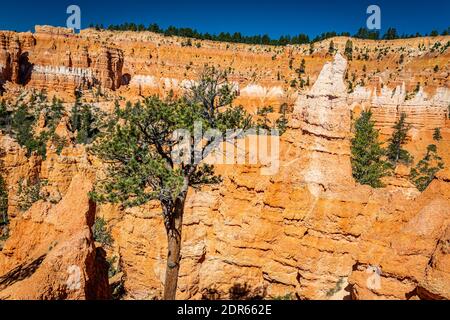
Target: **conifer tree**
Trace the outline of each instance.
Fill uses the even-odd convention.
[[[401,113],[400,118],[393,127],[394,131],[391,137],[388,141],[389,143],[386,154],[388,159],[394,167],[399,162],[406,164],[412,163],[412,158],[408,151],[404,150],[402,147],[406,142],[408,132],[410,128],[406,123],[406,113]]]
[[[75,136],[76,143],[83,144],[88,144],[92,143],[95,138],[106,123],[103,121],[106,116],[103,112],[100,111],[98,107],[81,103],[81,101],[78,96],[71,110],[69,120],[69,130],[76,135]]]
[[[126,207],[130,207],[142,205],[152,200],[157,200],[160,204],[168,242],[168,248],[164,295],[164,299],[175,299],[181,257],[180,253],[184,207],[189,187],[220,182],[220,177],[216,176],[212,166],[199,163],[214,146],[217,140],[205,140],[199,151],[195,136],[195,123],[200,122],[204,130],[215,129],[222,137],[226,136],[227,130],[235,130],[240,133],[253,126],[250,116],[240,107],[231,106],[236,93],[227,81],[227,74],[212,68],[206,68],[198,81],[190,90],[188,96],[178,99],[162,100],[156,97],[150,97],[133,105],[129,102],[125,109],[116,108],[115,114],[117,123],[93,144],[92,152],[107,163],[107,173],[103,179],[98,181],[91,195],[96,202],[106,202],[119,203]],[[171,154],[180,144],[180,140],[174,140],[172,134],[178,129],[188,130],[192,137],[187,141],[190,147],[186,155],[190,155],[189,159],[175,161]]]
[[[388,164],[383,160],[384,152],[380,142],[378,140],[379,132],[374,127],[374,123],[371,119],[372,115],[371,111],[363,111],[360,117],[355,123],[355,135],[351,142],[351,160],[353,176],[358,183],[378,188],[384,186],[380,179],[387,174]]]
[[[410,178],[411,180],[416,186],[419,191],[424,191],[429,185],[433,180],[438,171],[442,170],[444,167],[444,163],[442,159],[438,154],[436,145],[432,144],[427,147],[427,152],[423,159],[419,161],[415,168],[412,168]]]
[[[435,128],[434,131],[433,135],[433,139],[438,142],[441,140],[442,140],[442,136],[440,128]]]

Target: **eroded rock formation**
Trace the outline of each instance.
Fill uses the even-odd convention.
[[[89,180],[81,175],[76,175],[73,179],[63,199],[55,207],[48,203],[40,202],[35,203],[29,210],[13,221],[11,237],[6,242],[0,254],[0,299],[106,299],[110,298],[107,270],[107,266],[103,249],[95,247],[91,229],[94,222],[95,212],[95,206],[88,198],[87,194],[91,187]]]
[[[124,58],[121,50],[112,46],[96,46],[90,50],[84,45],[80,46],[78,37],[69,29],[46,26],[42,27],[36,26],[36,34],[17,34],[10,32],[0,32],[0,69],[2,69],[0,80],[3,84],[7,81],[28,86],[33,88],[61,92],[73,93],[75,89],[89,89],[99,86],[104,89],[116,90],[120,87],[121,83]]]
[[[428,144],[437,143],[447,167],[450,163],[450,130],[447,107],[450,101],[447,77],[431,79],[422,64],[427,54],[416,48],[420,40],[412,39],[409,54],[411,71],[430,80],[429,84],[407,99],[407,93],[418,82],[402,78],[405,71],[384,75],[380,72],[374,85],[358,86],[350,94],[346,81],[361,63],[349,63],[338,53],[333,60],[326,53],[328,42],[319,43],[311,56],[307,47],[290,48],[280,52],[264,47],[202,42],[200,47],[183,47],[178,38],[167,38],[148,33],[112,33],[87,30],[78,35],[46,27],[29,34],[0,33],[0,82],[12,81],[17,52],[28,52],[33,69],[28,86],[66,91],[81,86],[91,87],[98,84],[123,96],[135,98],[138,94],[159,93],[186,86],[193,77],[195,67],[210,62],[237,69],[233,79],[240,94],[237,101],[250,110],[256,106],[292,104],[293,112],[288,114],[290,127],[280,142],[280,170],[272,176],[261,176],[261,165],[217,166],[217,172],[225,179],[222,184],[189,191],[184,227],[182,257],[178,297],[187,299],[291,296],[306,299],[393,299],[449,299],[449,207],[450,196],[448,171],[442,171],[428,189],[422,194],[406,179],[399,169],[382,190],[356,184],[351,175],[350,152],[352,122],[362,109],[372,108],[378,126],[387,135],[402,111],[412,126],[407,149],[419,160]],[[51,151],[45,161],[36,157],[26,158],[24,150],[9,138],[2,137],[1,142],[10,193],[9,209],[12,219],[11,236],[0,253],[0,297],[19,298],[107,298],[101,256],[94,246],[90,229],[94,213],[86,194],[102,166],[81,147],[67,147],[60,156]],[[120,259],[126,298],[141,299],[160,298],[164,276],[166,253],[166,238],[157,202],[143,207],[125,210],[110,205],[97,207],[96,214],[107,219],[114,239],[113,251]],[[17,184],[22,177],[40,177],[49,181],[47,189],[57,204],[38,202],[27,212],[21,213],[17,206]],[[289,61],[297,65],[304,56],[312,85],[299,90],[290,88],[289,82],[296,72],[289,68]],[[80,290],[69,291],[67,273],[73,264],[82,270]],[[443,139],[434,143],[431,130],[440,126]],[[375,58],[367,62],[367,69],[373,72],[380,67]],[[346,40],[338,38],[335,42],[341,53]],[[389,44],[394,48],[404,47],[404,42],[396,41]],[[101,42],[111,36],[117,47]],[[391,74],[397,84],[387,83]],[[375,45],[361,40],[358,45]],[[28,291],[23,288],[30,285],[35,289]],[[394,70],[387,60],[386,69]]]

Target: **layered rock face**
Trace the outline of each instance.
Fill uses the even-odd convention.
[[[349,96],[349,101],[354,107],[359,106],[370,107],[373,112],[377,127],[381,129],[383,133],[391,133],[390,130],[398,119],[401,113],[405,113],[408,119],[408,123],[415,129],[426,129],[430,130],[445,126],[445,121],[448,117],[448,104],[450,100],[450,90],[444,87],[440,87],[432,94],[426,94],[422,88],[411,98],[407,99],[407,93],[405,89],[405,83],[401,84],[393,90],[386,88],[382,88],[378,95],[376,88],[372,90],[360,87],[356,88],[355,92]]]
[[[7,81],[28,86],[33,88],[72,93],[76,89],[89,89],[99,86],[104,89],[114,90],[120,87],[122,79],[122,71],[124,60],[123,54],[121,50],[112,46],[98,45],[94,48],[89,48],[70,30],[63,28],[57,28],[46,26],[42,27],[36,26],[36,34],[17,34],[10,32],[0,32],[0,64],[3,68],[0,79],[3,83]]]
[[[348,96],[342,85],[347,63],[339,54],[333,62],[325,66],[313,88],[306,96],[299,96],[292,119],[292,127],[281,140],[281,170],[273,176],[262,177],[258,166],[226,167],[217,168],[225,179],[223,185],[190,193],[185,220],[181,271],[178,297],[196,299],[203,298],[270,297],[287,296],[309,299],[439,298],[445,297],[449,285],[445,233],[448,223],[448,180],[444,176],[433,182],[428,192],[418,197],[419,193],[415,188],[400,188],[392,186],[376,190],[366,186],[356,185],[351,175],[349,141],[351,134],[352,106],[346,103]],[[113,223],[113,234],[127,275],[125,283],[128,298],[143,299],[159,297],[161,293],[165,266],[165,237],[157,204],[124,213],[104,207],[99,212]],[[423,233],[417,232],[418,224],[431,226]],[[441,148],[448,150],[448,132]],[[443,248],[435,252],[431,248]]]
[[[353,287],[352,294],[355,299],[450,299],[449,238],[450,196],[449,179],[449,169],[439,175],[438,179],[421,195],[414,202],[407,212],[395,215],[383,215],[378,218],[359,242],[356,257],[357,262],[348,280]]]
[[[20,79],[19,77],[20,69],[20,65],[21,47],[20,43],[17,38],[14,38],[13,41],[8,41],[6,34],[1,34],[0,37],[0,83],[2,84],[7,81],[11,81],[14,83],[19,83]]]
[[[23,213],[20,219],[13,220],[11,228],[13,232],[0,253],[0,299],[24,299],[28,300],[57,299],[106,299],[110,298],[107,269],[104,250],[95,247],[91,229],[94,222],[95,212],[95,205],[89,201],[87,194],[92,186],[85,177],[79,175],[74,177],[63,199],[55,207],[48,203],[40,202],[35,203],[27,212]]]
[[[308,45],[280,47],[220,43],[209,41],[191,40],[192,45],[186,45],[186,38],[166,37],[148,32],[137,33],[84,30],[78,35],[68,29],[45,26],[36,26],[34,34],[26,33],[0,32],[0,44],[2,37],[7,45],[0,48],[0,66],[8,61],[1,56],[6,54],[15,55],[17,41],[20,51],[32,66],[37,66],[38,73],[31,70],[32,82],[30,86],[57,92],[73,93],[73,87],[92,88],[96,83],[104,89],[116,90],[122,86],[121,95],[134,98],[137,94],[146,95],[180,89],[185,81],[195,79],[203,66],[209,64],[233,71],[230,79],[238,84],[242,95],[240,102],[255,107],[261,104],[276,107],[286,102],[298,89],[309,90],[308,85],[296,86],[292,81],[315,83],[324,63],[332,59],[328,52],[329,39],[316,44],[312,50]],[[354,61],[348,69],[348,79],[353,78],[353,82],[360,81],[377,86],[381,79],[387,87],[392,88],[404,81],[409,91],[419,82],[432,89],[448,86],[448,50],[442,50],[450,37],[434,37],[382,42],[351,39],[354,43]],[[336,49],[343,52],[347,38],[341,37],[333,39]],[[304,59],[306,64],[306,72],[302,75],[297,71]],[[402,66],[397,63],[401,55],[406,56]],[[14,81],[10,74],[4,81]],[[439,73],[432,70],[436,64],[439,68]]]

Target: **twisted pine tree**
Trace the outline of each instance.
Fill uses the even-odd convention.
[[[115,114],[117,123],[95,142],[92,148],[93,153],[102,159],[108,164],[106,177],[97,183],[91,195],[96,202],[105,202],[120,203],[126,207],[138,206],[155,199],[160,202],[168,243],[167,264],[163,298],[171,300],[175,298],[180,264],[182,225],[185,202],[189,187],[220,182],[220,177],[215,176],[212,166],[199,164],[198,160],[204,159],[217,142],[213,139],[207,140],[196,150],[195,128],[194,123],[201,122],[203,130],[216,129],[223,138],[229,129],[242,132],[252,126],[251,117],[245,113],[242,107],[233,107],[232,102],[235,96],[233,88],[227,81],[227,74],[209,67],[205,69],[197,83],[184,98],[176,100],[171,98],[163,101],[156,97],[151,97],[133,105],[129,104],[122,110],[116,106]],[[173,139],[172,133],[178,129],[184,129],[189,131],[191,137],[188,142],[191,152],[191,159],[178,162],[172,158],[172,151],[179,147],[181,142]]]
[[[371,111],[363,111],[359,119],[355,123],[355,136],[351,141],[351,163],[353,176],[358,183],[378,188],[384,186],[380,179],[387,174],[388,164],[383,160],[384,152],[378,139],[379,132],[374,127],[374,123],[371,119],[372,115]]]

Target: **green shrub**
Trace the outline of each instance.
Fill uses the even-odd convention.
[[[433,135],[433,139],[438,142],[441,140],[442,140],[442,136],[440,128],[435,128],[434,131]]]
[[[69,127],[70,131],[76,134],[76,142],[80,144],[90,144],[100,132],[102,125],[102,119],[104,116],[97,107],[91,105],[81,104],[78,99],[77,99],[71,111],[69,122]]]
[[[285,113],[281,113],[283,114],[276,120],[276,125],[275,125],[278,131],[279,131],[279,135],[283,135],[286,131],[288,126],[288,121],[286,117]]]
[[[27,150],[26,156],[30,156],[35,153],[45,159],[46,157],[46,145],[49,140],[53,141],[56,128],[60,121],[64,113],[64,108],[61,101],[55,98],[49,103],[45,94],[41,92],[33,95],[26,101],[20,98],[15,104],[7,105],[4,102],[0,103],[0,129],[4,130],[15,139],[23,147]],[[44,121],[44,127],[40,134],[36,135],[34,131],[36,125],[41,116]]]
[[[52,137],[52,143],[56,148],[56,152],[59,156],[66,145],[67,147],[67,143],[66,139],[63,138],[56,134],[55,133]]]
[[[427,148],[427,152],[423,159],[417,163],[416,167],[412,169],[410,177],[411,181],[415,184],[418,190],[422,192],[428,187],[435,177],[438,172],[444,168],[444,163],[441,158],[438,154],[436,145],[429,145]]]
[[[0,160],[0,241],[6,240],[9,236],[9,231],[8,202],[8,191],[6,183],[2,175],[4,172],[3,164]],[[0,149],[0,158],[3,154],[3,150]]]
[[[344,279],[341,277],[337,282],[334,288],[331,288],[331,289],[327,291],[326,296],[329,297],[333,296],[335,294],[341,290],[344,283]]]
[[[106,246],[108,246],[112,245],[113,241],[112,237],[108,228],[106,222],[103,218],[97,217],[94,224],[92,228],[94,239],[96,241]]]
[[[18,206],[21,211],[25,211],[29,209],[34,203],[40,200],[45,200],[45,197],[42,195],[41,190],[42,187],[47,185],[48,181],[37,178],[33,181],[24,179],[19,180],[18,199]]]
[[[118,256],[114,256],[106,260],[109,267],[108,270],[108,277],[110,278],[121,272],[120,262],[119,264],[118,262]],[[117,268],[116,266],[117,264]]]

